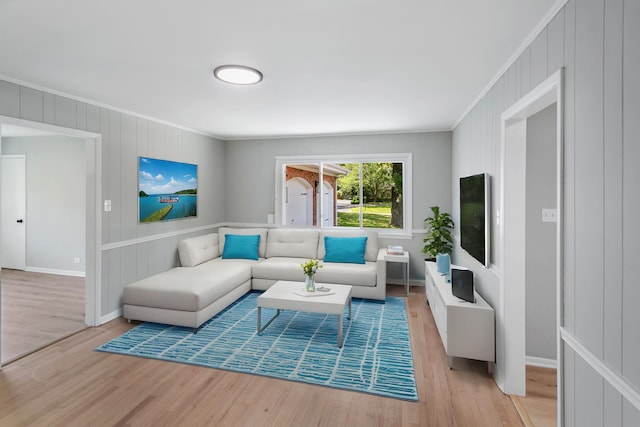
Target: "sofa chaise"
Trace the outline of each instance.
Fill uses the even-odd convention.
[[[196,328],[252,289],[265,290],[279,280],[305,281],[301,266],[307,259],[330,259],[338,262],[324,261],[315,276],[317,283],[352,284],[352,297],[382,300],[386,299],[386,266],[383,250],[378,250],[377,233],[366,230],[333,230],[268,228],[236,228],[220,227],[217,232],[182,240],[178,246],[180,266],[129,284],[123,289],[123,317],[129,320],[148,321]],[[351,239],[365,241],[361,260],[335,258],[334,243]],[[330,248],[325,247],[325,242],[332,243]]]

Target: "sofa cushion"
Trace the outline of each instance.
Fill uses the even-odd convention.
[[[279,280],[300,281],[304,281],[305,277],[301,265],[306,260],[302,258],[292,257],[273,257],[262,260],[252,266],[252,272],[253,278],[262,279]]]
[[[222,254],[222,259],[247,259],[258,260],[258,251],[260,239],[260,235],[243,235],[227,234],[225,237],[225,242]]]
[[[269,229],[266,250],[266,258],[279,257],[291,257],[313,259],[317,259],[318,239],[319,234],[318,230],[308,230],[278,229]]]
[[[211,261],[192,267],[178,267],[127,285],[123,291],[123,300],[124,304],[185,311],[197,311],[209,305],[251,278],[251,264],[239,262],[224,263],[224,268],[220,268],[222,263]]]
[[[219,240],[219,244],[220,248],[224,248],[225,244],[225,237],[227,234],[242,235],[260,235],[260,240],[258,250],[258,254],[259,258],[266,258],[266,253],[267,235],[268,229],[264,228],[240,228],[220,227],[218,230]]]
[[[315,276],[316,283],[324,283],[347,284],[355,286],[366,286],[371,287],[376,286],[377,280],[377,264],[374,262],[365,262],[365,264],[355,264],[341,263],[323,262],[323,268],[318,270]]]
[[[365,264],[364,255],[367,238],[366,236],[354,237],[337,237],[325,236],[325,251],[324,262],[331,262],[362,264]]]
[[[178,249],[181,267],[192,267],[200,264],[204,262],[220,256],[218,241],[218,234],[214,233],[204,235],[185,239],[179,242]]]
[[[318,259],[324,259],[326,254],[324,242],[324,236],[339,237],[354,237],[367,236],[367,239],[364,257],[365,261],[374,262],[377,260],[378,252],[378,241],[377,232],[373,230],[364,230],[357,229],[353,230],[323,230],[320,232],[318,246]]]

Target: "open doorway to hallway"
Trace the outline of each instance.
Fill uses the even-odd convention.
[[[52,133],[20,126],[2,125],[2,192],[0,198],[2,209],[2,265],[1,286],[2,294],[0,310],[2,317],[0,330],[2,346],[0,354],[0,361],[4,364],[85,328],[85,250],[86,182],[85,139]],[[17,159],[22,161],[22,168],[10,167]]]

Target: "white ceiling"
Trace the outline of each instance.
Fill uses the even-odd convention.
[[[325,0],[311,2],[302,0],[109,0],[3,0],[0,4],[0,75],[16,81],[164,121],[225,139],[303,135],[402,132],[451,129],[519,49],[528,41],[561,0]],[[213,79],[212,69],[222,64],[242,64],[262,70],[265,80],[256,86],[232,86]]]

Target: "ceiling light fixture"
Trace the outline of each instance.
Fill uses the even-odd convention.
[[[223,65],[214,69],[214,76],[218,79],[225,82],[238,85],[250,85],[258,83],[264,78],[261,72],[253,68],[239,65]]]

